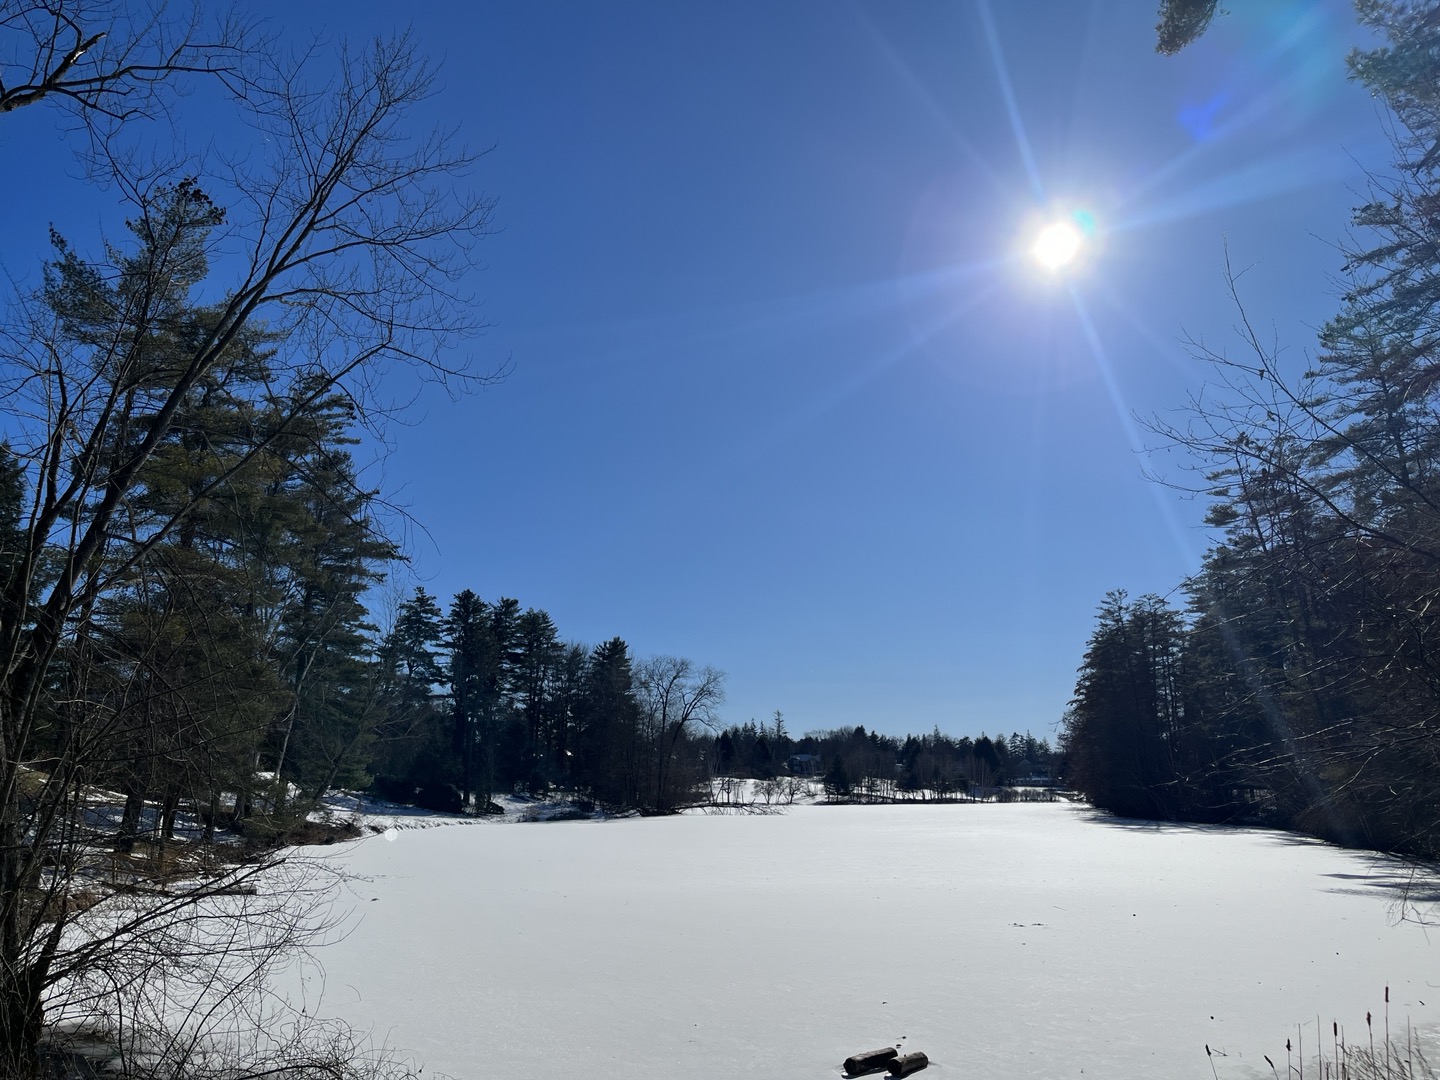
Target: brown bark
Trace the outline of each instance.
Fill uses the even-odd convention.
[[[914,1052],[895,1059],[888,1064],[887,1069],[890,1076],[903,1077],[924,1069],[929,1065],[928,1058],[923,1052]]]
[[[898,1051],[893,1047],[887,1047],[859,1053],[846,1058],[842,1065],[847,1075],[853,1076],[875,1071],[885,1066],[888,1062],[897,1057]]]

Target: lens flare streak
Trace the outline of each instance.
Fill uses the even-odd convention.
[[[1083,299],[1073,286],[1068,290],[1082,333],[1124,433],[1134,453],[1139,456],[1146,452],[1133,416],[1125,402],[1106,351]],[[1165,488],[1161,484],[1147,483],[1159,513],[1174,541],[1177,551],[1187,565],[1196,565],[1199,556],[1193,544],[1176,519],[1172,507],[1164,496]]]
[[[977,6],[988,48],[995,67],[996,76],[1016,143],[1031,184],[1034,196],[1039,200],[1044,201],[1044,188],[1030,142],[1026,133],[988,0],[980,0]]]
[[[800,407],[783,422],[758,438],[750,438],[731,459],[734,466],[750,466],[769,457],[775,447],[847,400],[905,358],[927,344],[945,330],[959,322],[968,313],[988,303],[1001,288],[999,281],[974,293],[920,330],[913,332],[909,340],[881,354],[868,364],[852,372]]]

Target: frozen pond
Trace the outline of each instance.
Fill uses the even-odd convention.
[[[1391,986],[1391,1022],[1403,1044],[1406,1019],[1433,1029],[1440,1018],[1440,953],[1419,924],[1399,919],[1403,876],[1395,863],[1267,831],[1114,822],[1069,804],[865,807],[796,806],[781,816],[705,816],[596,822],[460,826],[401,832],[360,842],[340,856],[353,872],[357,925],[322,954],[324,1006],[418,1056],[426,1070],[462,1077],[607,1078],[834,1077],[845,1055],[889,1043],[929,1053],[935,1078],[1212,1077],[1207,1043],[1220,1077],[1270,1076],[1266,1052],[1285,1069],[1285,1040],[1301,1027],[1309,1050],[1320,1015],[1328,1042],[1332,1017],[1363,1044],[1367,1008],[1381,1023],[1383,988]],[[312,1002],[322,983],[312,976],[306,988]]]

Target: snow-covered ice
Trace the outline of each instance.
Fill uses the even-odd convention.
[[[1401,917],[1407,883],[1422,915],[1433,881],[1410,882],[1401,864],[1276,832],[1123,822],[1068,804],[795,807],[783,815],[691,816],[410,831],[353,843],[338,856],[354,874],[354,927],[325,951],[304,985],[307,999],[416,1055],[429,1073],[549,1080],[628,1078],[834,1077],[844,1056],[889,1043],[928,1053],[939,1073],[978,1078],[1210,1078],[1209,1044],[1219,1077],[1270,1076],[1267,1052],[1284,1072],[1285,1039],[1300,1034],[1312,1053],[1318,1013],[1328,1043],[1334,1017],[1352,1043],[1364,1043],[1366,1010],[1381,1024],[1384,986],[1391,987],[1391,1025],[1403,1044],[1406,1019],[1433,1032],[1440,1017],[1440,955],[1423,925]]]

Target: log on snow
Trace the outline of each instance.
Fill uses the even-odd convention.
[[[897,1058],[889,1062],[887,1070],[890,1075],[896,1077],[903,1077],[924,1069],[928,1066],[928,1056],[922,1052],[915,1052]]]
[[[898,1056],[898,1051],[892,1046],[856,1054],[846,1058],[842,1066],[848,1075],[855,1076],[882,1068],[890,1061]]]

